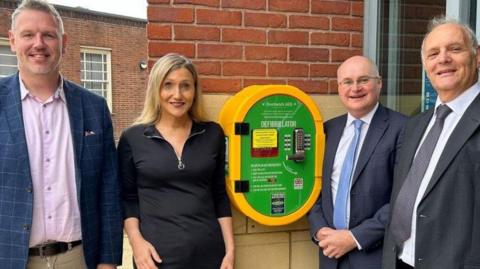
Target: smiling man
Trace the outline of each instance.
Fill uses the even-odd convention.
[[[379,102],[382,80],[374,63],[364,56],[354,56],[341,64],[337,71],[338,91],[340,99],[348,113],[325,122],[326,144],[323,172],[322,193],[309,214],[312,238],[320,249],[320,264],[322,269],[380,269],[382,250],[381,245],[389,212],[388,204],[391,191],[396,150],[399,139],[399,135],[406,117],[382,106]]]
[[[104,99],[64,79],[59,71],[67,40],[61,17],[53,6],[42,0],[24,0],[12,14],[12,22],[9,38],[11,49],[17,56],[19,73],[0,80],[0,268],[5,269],[27,268],[32,269],[99,269],[114,268],[121,263],[122,251],[122,218],[114,141],[110,114]]]
[[[408,138],[402,146],[395,169],[395,174],[391,205],[391,219],[385,238],[383,268],[387,269],[422,268],[428,269],[447,268],[478,268],[480,261],[480,105],[478,78],[478,44],[474,33],[469,27],[458,22],[441,18],[433,20],[422,44],[422,61],[427,74],[438,95],[435,107],[411,119],[406,125],[404,135]]]

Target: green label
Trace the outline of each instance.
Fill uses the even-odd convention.
[[[266,216],[284,216],[294,213],[305,204],[313,191],[315,164],[315,127],[313,118],[307,107],[300,101],[293,97],[285,95],[271,95],[260,100],[252,106],[245,117],[244,122],[249,123],[250,129],[249,135],[242,136],[241,141],[242,152],[241,161],[241,180],[249,180],[249,192],[244,193],[247,202],[260,213]]]

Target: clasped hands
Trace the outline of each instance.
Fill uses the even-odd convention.
[[[337,230],[327,227],[323,227],[317,231],[316,235],[316,239],[319,241],[318,246],[323,250],[323,254],[328,257],[338,259],[350,251],[357,247],[355,240],[353,236],[349,230]]]

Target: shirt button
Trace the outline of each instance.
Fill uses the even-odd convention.
[[[49,214],[48,219],[52,219],[52,215],[51,217]]]
[[[47,157],[46,162],[50,162],[50,159],[48,158]]]
[[[51,187],[49,185],[47,188],[47,191],[50,191],[51,189]]]
[[[29,225],[25,224],[23,226],[24,231],[25,230],[29,230]]]
[[[26,190],[27,192],[31,193],[32,191],[32,187],[27,187]]]
[[[48,134],[51,132],[47,131],[44,133]]]
[[[45,104],[42,105],[44,108],[48,106]]]
[[[419,217],[422,218],[426,218],[427,216],[423,214],[420,214]]]

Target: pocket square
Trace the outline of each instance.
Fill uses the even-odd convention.
[[[84,136],[88,136],[95,135],[95,132],[90,130],[84,132]]]

